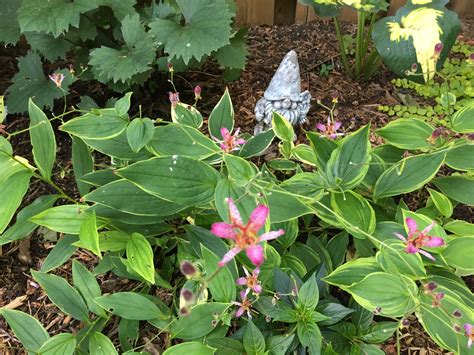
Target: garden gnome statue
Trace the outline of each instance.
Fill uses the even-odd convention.
[[[307,91],[301,92],[301,81],[298,61],[296,52],[292,50],[285,55],[263,96],[257,103],[254,110],[257,123],[254,130],[255,135],[271,128],[272,116],[272,112],[278,112],[288,120],[293,125],[301,124],[305,122],[310,106],[311,94]]]

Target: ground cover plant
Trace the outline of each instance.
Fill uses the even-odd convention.
[[[264,354],[306,353],[313,354],[382,354],[379,344],[394,336],[399,344],[401,331],[417,319],[439,347],[461,354],[471,354],[473,335],[473,297],[463,278],[472,274],[472,224],[453,216],[456,208],[473,205],[472,101],[454,110],[445,129],[439,130],[439,122],[407,117],[394,120],[385,126],[369,124],[349,132],[336,115],[342,96],[336,92],[318,103],[327,115],[304,134],[307,140],[294,142],[295,131],[280,115],[273,116],[273,129],[256,137],[240,132],[228,90],[207,116],[200,113],[202,89],[195,87],[193,104],[181,103],[177,91],[170,94],[171,121],[146,117],[130,108],[133,96],[130,92],[105,108],[65,105],[66,110],[55,114],[46,113],[29,99],[29,133],[34,154],[30,161],[18,155],[12,143],[21,132],[7,131],[0,139],[0,202],[2,207],[0,245],[22,242],[38,229],[56,231],[61,237],[42,264],[31,268],[32,280],[64,314],[81,325],[76,330],[50,336],[49,327],[33,319],[33,315],[3,307],[0,313],[28,352],[41,354],[152,353],[136,341],[142,328],[151,327],[155,338],[165,334],[165,354]],[[72,146],[71,161],[79,196],[66,192],[57,182],[59,134],[66,134]],[[72,262],[71,276],[61,277],[55,272],[77,252],[88,252],[97,256],[92,264],[83,264],[78,257]],[[54,191],[18,208],[28,188],[41,181]],[[133,280],[126,290],[112,291],[98,281],[113,273],[117,280]],[[412,207],[409,194],[428,194],[425,205]],[[273,146],[277,146],[277,155],[263,163],[258,157]],[[60,88],[66,79],[54,72],[49,80]],[[172,297],[160,298],[157,290],[165,290]],[[371,145],[373,135],[385,144]],[[52,125],[59,121],[59,133]]]

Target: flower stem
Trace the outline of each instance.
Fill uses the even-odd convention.
[[[28,131],[44,123],[42,122],[27,128],[17,131],[13,133],[8,133],[7,139],[9,139],[12,137],[17,135]],[[73,113],[77,111],[76,109],[72,109],[72,110],[65,112],[64,113],[57,116],[52,117],[49,121],[52,122],[53,120],[60,119],[65,116],[69,114]]]

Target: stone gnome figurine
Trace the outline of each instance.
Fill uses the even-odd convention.
[[[288,120],[293,125],[299,125],[305,122],[310,106],[311,94],[307,91],[301,92],[301,81],[298,61],[296,52],[292,50],[285,55],[263,96],[257,103],[254,110],[257,123],[254,130],[255,135],[271,128],[272,116],[272,112],[278,112]]]

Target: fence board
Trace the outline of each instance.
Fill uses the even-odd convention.
[[[236,0],[237,7],[237,11],[236,20],[237,24],[254,26],[255,25],[264,25],[262,24],[270,25],[274,25],[274,19],[275,1],[281,1],[279,0]]]

